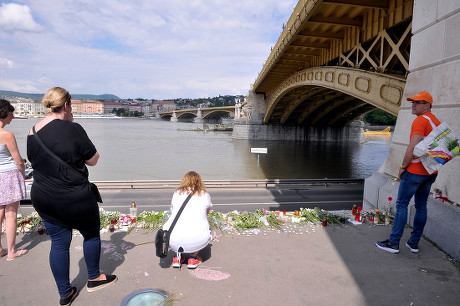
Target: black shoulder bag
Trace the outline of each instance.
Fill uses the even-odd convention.
[[[190,193],[182,205],[180,209],[176,215],[169,229],[167,230],[159,229],[156,235],[155,240],[156,252],[156,256],[160,257],[161,258],[165,258],[167,255],[169,247],[169,240],[171,232],[173,229],[178,220],[178,219],[192,195],[191,193]]]
[[[85,175],[79,170],[73,166],[65,162],[55,154],[47,147],[46,146],[39,137],[37,133],[36,134],[35,126],[33,126],[32,130],[35,137],[37,141],[44,150],[55,159],[62,164],[72,168],[87,179]],[[101,196],[97,187],[94,183],[90,183],[90,187],[92,192],[96,199],[98,203],[103,203]]]

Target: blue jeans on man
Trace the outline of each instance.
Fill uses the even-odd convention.
[[[427,175],[420,175],[411,173],[406,171],[401,176],[396,203],[396,211],[391,235],[387,241],[377,242],[377,246],[380,248],[393,253],[399,253],[399,244],[407,222],[408,210],[408,205],[412,197],[414,196],[415,207],[416,211],[414,217],[413,230],[410,238],[406,244],[410,247],[412,252],[418,252],[418,244],[422,236],[425,225],[427,221],[427,200],[430,192],[431,186],[434,182],[436,180],[437,174]]]

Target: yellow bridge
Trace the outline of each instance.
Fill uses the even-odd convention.
[[[411,36],[413,0],[300,0],[296,6],[281,34],[253,85],[252,91],[255,96],[260,95],[265,105],[251,108],[264,111],[260,116],[263,124],[290,124],[308,126],[346,126],[364,114],[376,108],[382,109],[394,115],[398,114],[409,68],[409,56]]]

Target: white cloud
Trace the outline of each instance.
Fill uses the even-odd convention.
[[[8,31],[29,31],[33,32],[40,31],[41,29],[40,25],[35,22],[31,14],[29,6],[13,3],[9,3],[7,4],[2,4],[0,7],[0,27]]]
[[[12,68],[14,64],[13,61],[9,60],[5,58],[0,58],[0,67]]]
[[[196,0],[192,1],[172,0],[140,0],[133,2],[122,0],[57,0],[21,0],[30,15],[39,20],[43,30],[39,32],[15,32],[15,36],[0,32],[0,57],[7,58],[15,63],[14,69],[9,69],[6,76],[20,86],[24,85],[24,77],[29,79],[42,93],[51,86],[63,86],[76,93],[112,93],[124,98],[134,97],[153,98],[198,97],[231,94],[246,94],[260,71],[282,29],[282,24],[286,22],[297,2],[293,0],[280,1],[276,0]]]

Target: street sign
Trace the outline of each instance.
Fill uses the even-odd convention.
[[[267,154],[267,148],[251,148],[251,153],[262,154]]]

